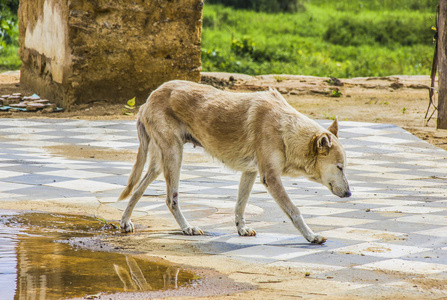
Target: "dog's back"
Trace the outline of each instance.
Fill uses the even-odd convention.
[[[141,110],[141,117],[148,119],[142,121],[153,128],[163,118],[173,119],[171,122],[181,122],[184,138],[191,136],[193,141],[197,141],[207,152],[233,169],[241,171],[256,170],[256,151],[259,144],[267,140],[274,147],[282,148],[284,131],[295,125],[306,127],[309,135],[325,130],[315,122],[300,114],[288,104],[276,90],[252,93],[236,93],[219,90],[213,87],[186,81],[175,80],[165,83],[152,93],[145,105]]]

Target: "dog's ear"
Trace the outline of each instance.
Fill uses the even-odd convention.
[[[318,135],[317,135],[315,139],[315,143],[314,147],[316,148],[318,154],[327,155],[329,151],[332,146],[332,140],[331,135],[330,135],[327,133],[322,133]]]
[[[338,128],[339,128],[338,124],[338,120],[336,117],[334,121],[328,128],[328,131],[335,135],[338,139]]]

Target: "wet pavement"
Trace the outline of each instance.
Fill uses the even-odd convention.
[[[154,237],[173,240],[180,239],[196,246],[205,253],[241,259],[262,265],[292,267],[312,270],[308,277],[328,279],[361,295],[369,290],[392,291],[418,289],[398,276],[379,276],[378,274],[409,274],[435,280],[447,280],[447,152],[424,142],[395,125],[349,122],[340,122],[340,139],[347,152],[348,160],[347,176],[353,193],[352,197],[341,199],[333,195],[324,187],[301,178],[296,179],[284,178],[283,182],[294,203],[299,206],[309,227],[329,239],[324,245],[309,245],[268,194],[258,180],[253,189],[246,212],[247,225],[257,230],[257,237],[238,237],[234,222],[234,211],[240,174],[227,169],[217,162],[197,159],[185,163],[182,168],[180,188],[180,201],[186,217],[193,226],[200,226],[209,235],[201,236],[184,236],[174,232],[152,233]],[[116,202],[117,197],[124,188],[133,163],[90,159],[70,159],[49,153],[45,147],[71,145],[95,147],[112,150],[136,150],[138,146],[134,121],[97,121],[44,119],[38,120],[0,119],[0,201],[47,200],[84,204],[103,204],[123,210],[128,201]],[[138,217],[147,216],[172,218],[165,204],[165,186],[161,177],[151,184],[137,206],[133,216],[134,223],[138,226]],[[195,158],[204,155],[201,149],[186,145],[184,151]],[[447,291],[437,290],[433,297],[447,297]],[[319,121],[326,128],[332,121]]]
[[[59,299],[79,297],[94,298],[106,293],[140,292],[157,291],[181,288],[200,284],[201,277],[189,270],[162,260],[152,260],[146,257],[128,253],[124,254],[111,251],[104,244],[104,251],[92,251],[86,248],[83,244],[89,241],[88,237],[97,236],[101,234],[116,234],[116,230],[110,229],[102,221],[92,217],[77,216],[61,214],[34,212],[16,212],[4,210],[0,211],[0,281],[1,299]]]

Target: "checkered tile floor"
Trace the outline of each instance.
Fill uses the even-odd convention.
[[[348,155],[347,175],[353,193],[353,197],[341,199],[334,196],[324,187],[306,180],[284,178],[284,184],[294,203],[299,206],[310,228],[329,239],[324,245],[311,245],[306,242],[271,198],[260,183],[255,184],[247,209],[247,224],[258,232],[258,237],[238,237],[233,222],[239,175],[213,161],[196,160],[183,164],[180,188],[182,209],[192,224],[200,227],[209,234],[203,236],[191,237],[169,232],[155,234],[149,237],[188,240],[206,253],[239,258],[265,264],[309,269],[312,277],[329,278],[352,283],[353,278],[366,278],[350,287],[363,290],[377,286],[378,271],[410,273],[431,278],[447,279],[447,153],[415,137],[398,127],[391,125],[348,122],[340,122],[340,137]],[[49,154],[45,147],[70,144],[113,149],[138,149],[134,121],[41,120],[0,119],[0,200],[29,200],[33,199],[86,202],[101,202],[123,210],[128,202],[115,202],[126,183],[132,164],[123,162],[92,160],[75,160]],[[138,216],[147,215],[173,218],[165,205],[165,186],[161,177],[150,186],[137,206],[133,220],[138,225]],[[389,279],[382,284],[382,289],[405,289],[408,283]],[[203,150],[186,145],[185,152],[195,157],[203,156]],[[326,128],[330,121],[319,121]]]

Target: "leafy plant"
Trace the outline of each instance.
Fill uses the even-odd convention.
[[[135,109],[135,97],[131,98],[133,99],[128,100],[126,104],[124,106],[122,110],[124,115],[128,115],[129,116],[134,115],[132,111],[133,110]]]
[[[332,89],[331,96],[332,97],[341,97],[342,94],[340,90],[338,89],[334,89],[333,91]]]
[[[17,13],[19,2],[18,0],[2,0],[0,3],[0,40],[3,46],[17,42],[16,40],[18,36],[17,24],[18,22]]]

